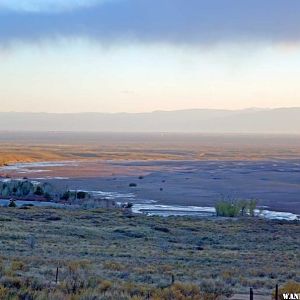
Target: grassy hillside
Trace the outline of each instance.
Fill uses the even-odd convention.
[[[221,293],[229,295],[234,292],[246,292],[251,285],[255,290],[270,294],[276,283],[282,283],[291,280],[300,280],[300,228],[300,224],[275,221],[252,220],[204,219],[195,219],[184,217],[174,217],[168,218],[137,216],[131,217],[125,216],[119,211],[93,210],[89,211],[29,208],[31,209],[0,208],[0,299],[6,299],[11,295],[27,295],[29,299],[149,299],[207,299],[207,293]],[[57,266],[59,268],[58,284],[55,283]],[[173,274],[176,284],[167,288],[172,279]]]

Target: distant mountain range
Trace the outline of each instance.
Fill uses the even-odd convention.
[[[189,132],[212,133],[271,133],[300,134],[300,108],[280,108],[276,109],[256,109],[234,110],[194,109],[190,110],[168,111],[157,111],[149,113],[89,113],[67,114],[39,113],[27,113],[5,112],[0,113],[0,131],[58,131],[101,132]]]

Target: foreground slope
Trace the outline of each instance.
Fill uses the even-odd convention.
[[[123,298],[118,299],[129,299],[134,295],[149,293],[153,294],[170,283],[172,273],[177,283],[192,284],[198,287],[217,283],[222,286],[222,291],[246,292],[251,285],[255,290],[269,294],[277,282],[281,283],[291,280],[300,280],[300,232],[300,224],[275,221],[266,221],[255,219],[196,219],[180,217],[161,218],[157,217],[135,216],[130,217],[123,215],[121,211],[44,209],[32,208],[28,209],[0,208],[0,238],[1,242],[0,263],[0,285],[6,292],[17,294],[20,290],[29,294],[46,294],[49,300],[51,292],[61,296],[52,299],[64,299],[62,295],[81,295],[95,291],[121,293]],[[58,279],[59,283],[55,284],[56,271],[59,267]]]

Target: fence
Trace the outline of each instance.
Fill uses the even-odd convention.
[[[278,284],[276,284],[275,289],[275,294],[274,298],[275,300],[279,300],[279,288]],[[250,300],[255,300],[253,288],[250,288]]]

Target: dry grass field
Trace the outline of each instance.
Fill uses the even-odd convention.
[[[2,299],[185,299],[218,299],[218,294],[227,295],[246,292],[252,287],[258,292],[270,295],[276,283],[282,284],[291,280],[300,281],[300,223],[243,219],[202,219],[183,217],[147,217],[142,215],[129,217],[119,211],[89,210],[42,209],[33,207],[29,209],[9,208],[0,208],[0,291]],[[55,283],[57,266],[59,268],[58,283]],[[175,278],[175,285],[169,286],[173,274]]]

